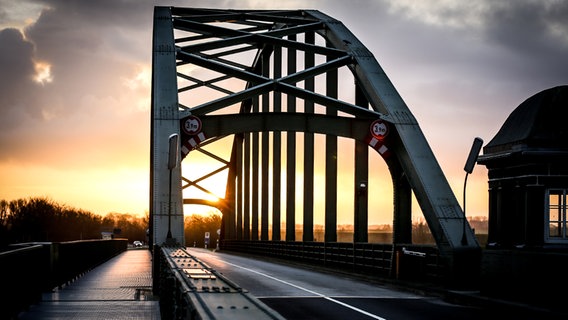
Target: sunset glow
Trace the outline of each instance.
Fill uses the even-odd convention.
[[[155,5],[166,5],[157,1],[77,1],[66,3],[50,0],[0,1],[0,123],[2,130],[0,137],[0,199],[11,200],[32,197],[48,197],[57,202],[103,215],[109,212],[144,214],[149,211],[150,155],[150,108],[152,69],[152,14]],[[568,83],[568,26],[563,16],[550,14],[566,9],[567,3],[523,0],[509,2],[479,1],[474,5],[461,1],[426,2],[406,1],[342,1],[338,0],[280,1],[232,1],[215,2],[198,0],[186,5],[201,7],[272,9],[315,9],[341,21],[373,54],[417,120],[458,201],[462,205],[464,177],[463,167],[474,137],[481,137],[486,145],[497,132],[509,114],[528,97],[546,88]],[[370,149],[369,194],[369,225],[391,223],[393,214],[392,181],[385,163],[378,154]],[[340,138],[338,161],[338,224],[352,224],[354,182],[352,141]],[[467,216],[486,216],[488,211],[487,169],[476,165],[467,185]],[[200,159],[183,164],[183,175],[193,180],[224,165],[192,151],[188,157]],[[315,172],[315,224],[323,222],[324,151],[317,149]],[[224,197],[227,170],[201,182],[215,196],[205,195],[211,200]],[[196,93],[180,95],[180,104],[195,106],[219,97],[219,91],[205,89]],[[302,157],[298,150],[296,184],[296,221],[302,221],[301,201],[303,196]],[[232,136],[221,146],[208,146],[228,159]],[[222,85],[235,91],[243,89],[243,81],[232,79]],[[345,67],[339,79],[347,86],[353,86],[353,78]],[[203,191],[191,187],[183,191],[186,197],[204,197]],[[206,214],[213,209],[187,206],[185,213],[200,212]],[[353,101],[353,92],[339,92],[340,100]],[[421,219],[420,207],[414,204],[413,219]],[[188,64],[189,73],[198,71]],[[526,24],[527,14],[534,23]],[[286,199],[284,183],[281,198]],[[282,169],[286,160],[283,148]],[[302,145],[299,137],[297,146],[300,151]]]

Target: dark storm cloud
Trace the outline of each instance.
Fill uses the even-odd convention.
[[[565,61],[568,51],[568,1],[532,1],[521,0],[517,1],[476,1],[477,7],[471,7],[458,1],[448,8],[438,2],[428,2],[431,12],[413,15],[409,18],[402,9],[386,24],[390,34],[383,33],[392,40],[386,43],[393,45],[400,60],[404,59],[415,68],[425,68],[430,71],[454,71],[463,74],[464,78],[475,79],[476,84],[491,83],[515,83],[530,91],[538,87],[543,89],[555,83],[565,82],[568,65]]]
[[[501,61],[512,66],[508,69],[511,77],[515,77],[519,80],[526,81],[542,86],[542,89],[555,84],[568,84],[568,78],[568,20],[568,1],[557,1],[551,2],[513,1],[503,5],[497,5],[486,13],[484,29],[484,34],[490,43],[506,50],[507,61]],[[504,70],[508,65],[502,65]]]
[[[152,25],[152,3],[148,1],[131,1],[127,0],[119,1],[104,0],[100,1],[77,1],[49,0],[43,2],[48,9],[44,11],[39,19],[32,27],[28,28],[26,32],[38,45],[47,49],[45,54],[51,54],[51,58],[66,56],[65,49],[80,49],[94,53],[104,45],[104,41],[123,40],[114,43],[118,47],[112,47],[115,51],[119,52],[140,39],[135,39],[140,35],[146,35],[144,39],[151,39],[151,34],[147,34]]]
[[[568,31],[568,2],[556,2],[550,5],[546,5],[547,2],[529,2],[518,1],[514,2],[507,2],[507,5],[497,5],[486,12],[484,28],[486,37],[496,43],[516,51],[527,52],[544,53],[548,50],[564,47],[564,50],[568,49],[568,35],[564,32]],[[555,28],[558,33],[555,34]]]
[[[6,11],[1,7],[0,8],[0,21],[6,21],[8,19],[8,15]]]
[[[109,136],[131,136],[122,134],[123,126],[117,124],[124,120],[115,115],[125,94],[124,80],[136,76],[136,66],[151,62],[151,44],[152,4],[148,2],[124,1],[34,1],[45,6],[38,19],[21,32],[16,29],[0,29],[0,123],[4,131],[0,136],[0,160],[15,159],[37,160],[47,163],[66,152],[91,159],[110,157],[117,150],[110,146],[103,148]],[[52,82],[40,83],[34,81],[35,72],[34,64],[40,62],[50,66]],[[71,152],[77,149],[77,143],[69,140],[82,138],[92,146],[81,154]],[[133,107],[123,103],[125,109]],[[68,148],[58,152],[57,148]],[[43,154],[40,160],[37,154]]]
[[[428,100],[441,102],[430,105],[443,105],[444,100],[458,108],[462,104],[464,112],[474,110],[467,102],[477,101],[478,107],[485,108],[484,114],[494,114],[491,109],[505,108],[507,113],[525,98],[539,91],[556,85],[568,83],[568,18],[568,1],[541,1],[519,0],[515,1],[434,2],[417,2],[405,1],[390,2],[391,6],[398,5],[385,20],[377,19],[378,26],[376,36],[382,44],[372,51],[384,56],[387,69],[401,83],[412,81],[419,87],[419,96]],[[391,62],[399,68],[393,72],[388,67]]]
[[[149,42],[151,38],[150,32],[152,11],[150,6],[136,5],[131,1],[44,1],[51,9],[45,10],[35,24],[26,30],[26,34],[36,45],[39,57],[53,63],[54,78],[61,80],[55,82],[72,86],[67,90],[70,99],[77,99],[79,95],[87,92],[97,95],[106,95],[108,88],[100,86],[101,82],[116,81],[111,75],[121,74],[125,67],[125,60],[132,62],[137,60],[145,63],[149,61],[151,47]],[[136,29],[142,29],[142,37],[136,33]],[[121,56],[121,52],[129,52],[126,56]],[[106,90],[100,93],[96,90]]]
[[[34,112],[30,107],[30,95],[21,94],[27,92],[33,95],[30,89],[36,85],[33,81],[33,76],[35,72],[33,63],[34,53],[34,49],[33,44],[25,40],[20,31],[16,29],[5,29],[0,31],[0,64],[1,68],[0,79],[0,124],[3,130],[8,130],[19,125],[26,115],[30,115]]]

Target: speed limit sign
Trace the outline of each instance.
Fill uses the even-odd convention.
[[[190,135],[194,135],[198,134],[201,130],[202,126],[201,120],[197,117],[190,115],[183,122],[183,126],[182,124],[183,129],[186,133]]]
[[[378,119],[371,123],[370,129],[372,136],[379,140],[383,140],[388,134],[389,133],[389,129],[387,123],[382,120]]]

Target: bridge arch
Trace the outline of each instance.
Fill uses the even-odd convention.
[[[154,244],[162,244],[170,232],[178,242],[183,242],[183,204],[200,201],[183,199],[183,189],[197,182],[182,178],[180,161],[191,152],[202,152],[222,163],[220,168],[202,175],[206,177],[228,170],[227,186],[222,204],[223,220],[222,237],[229,239],[268,240],[268,200],[280,202],[281,147],[285,143],[288,151],[296,149],[295,131],[303,133],[304,175],[304,241],[312,241],[314,170],[314,133],[320,133],[326,136],[326,230],[325,241],[335,241],[337,174],[337,136],[355,139],[355,181],[367,181],[369,145],[380,152],[387,163],[393,182],[395,242],[411,242],[411,194],[414,193],[438,247],[451,264],[460,253],[478,251],[479,246],[447,181],[414,117],[372,54],[342,23],[320,12],[312,10],[228,10],[164,7],[156,7],[154,15],[150,210]],[[362,200],[355,203],[355,241],[366,241],[367,205]],[[285,213],[279,212],[279,206],[273,206],[273,222],[285,214],[287,224],[286,241],[298,240],[288,236],[295,225],[293,208],[295,189],[290,189]],[[231,135],[233,139],[229,160],[203,150],[202,146]],[[167,165],[170,154],[166,139],[173,134],[180,135],[178,165],[170,170]],[[276,190],[269,196],[268,183],[269,154],[272,154]],[[371,135],[372,123],[379,119],[389,132],[387,137]],[[295,172],[294,158],[288,158],[286,172]],[[279,224],[273,223],[273,240],[279,240]],[[287,189],[295,185],[294,176],[286,176]],[[348,91],[343,74],[350,73],[352,81]],[[281,132],[287,132],[286,141],[282,140]]]

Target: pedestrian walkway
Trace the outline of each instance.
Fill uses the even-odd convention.
[[[38,319],[80,319],[84,320],[93,319],[160,319],[159,300],[152,298],[152,268],[151,253],[146,249],[132,249],[124,252],[95,268],[77,280],[61,288],[49,293],[45,293],[39,303],[30,307],[27,311],[20,314],[19,319],[25,320]]]

